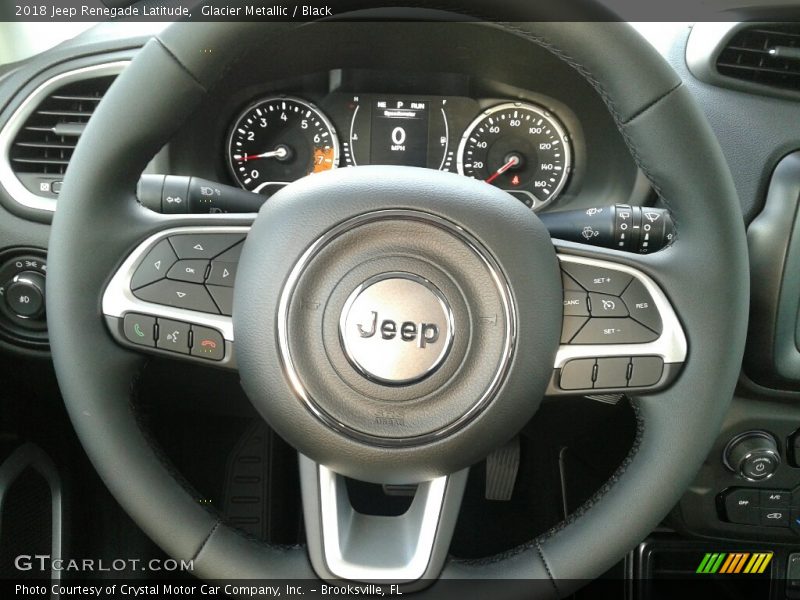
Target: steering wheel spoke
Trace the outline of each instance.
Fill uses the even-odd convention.
[[[102,305],[104,317],[113,336],[122,345],[136,350],[195,361],[231,369],[237,368],[233,348],[233,293],[239,255],[249,228],[248,221],[216,215],[201,217],[158,217],[151,233],[132,250],[113,276],[103,294]]]
[[[317,574],[326,581],[339,579],[379,583],[410,583],[420,580],[432,580],[438,577],[444,563],[458,515],[469,469],[417,484],[410,505],[403,513],[395,516],[365,514],[355,509],[348,493],[346,478],[327,467],[300,454],[301,487],[309,557]]]
[[[632,255],[563,243],[558,254],[564,291],[562,333],[547,394],[552,396],[581,394],[590,395],[650,392],[665,388],[674,380],[687,356],[687,342],[682,326],[668,297],[657,282],[657,263],[648,256]]]

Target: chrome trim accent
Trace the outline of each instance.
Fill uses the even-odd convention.
[[[341,579],[354,581],[384,583],[410,583],[424,578],[431,579],[438,577],[451,537],[469,469],[419,484],[410,508],[401,515],[393,517],[365,515],[355,511],[349,500],[344,478],[328,468],[300,454],[302,493],[311,562],[318,574],[324,579]]]
[[[422,277],[415,274],[404,272],[386,272],[370,278],[362,283],[353,291],[344,304],[339,321],[339,336],[342,347],[349,361],[364,377],[382,384],[395,386],[413,383],[421,380],[435,372],[444,361],[452,346],[454,335],[454,320],[451,308],[444,295],[433,283]],[[445,318],[446,337],[443,341],[442,347],[436,361],[419,374],[408,378],[385,378],[371,372],[356,356],[348,335],[347,324],[352,307],[361,294],[373,285],[389,279],[402,279],[416,283],[432,294],[433,298],[437,301]],[[409,302],[408,296],[403,296],[404,306],[408,306]],[[395,337],[400,337],[400,331],[396,331]],[[399,342],[407,346],[409,342]],[[421,337],[424,332],[419,332]]]
[[[133,295],[130,285],[134,272],[148,251],[160,241],[170,235],[198,233],[208,234],[221,233],[249,233],[250,226],[215,226],[201,227],[179,227],[162,230],[152,235],[138,245],[118,269],[107,286],[102,299],[102,311],[105,316],[121,318],[128,312],[136,312],[210,327],[220,331],[224,339],[230,342],[234,340],[232,318],[227,316],[205,313],[151,303],[142,300]]]
[[[29,191],[16,176],[11,165],[10,154],[13,142],[26,121],[35,111],[41,102],[57,88],[72,82],[120,74],[131,60],[123,60],[80,68],[55,75],[43,83],[32,92],[13,113],[0,131],[0,151],[3,155],[0,159],[0,182],[15,202],[28,208],[52,212],[56,211],[57,199],[37,195]]]
[[[659,356],[667,363],[681,363],[685,361],[687,353],[687,342],[681,325],[668,299],[655,282],[641,271],[621,264],[603,260],[593,259],[558,253],[558,259],[562,262],[570,262],[623,272],[636,278],[642,283],[650,294],[661,316],[663,329],[659,338],[651,342],[639,344],[608,344],[560,345],[556,355],[554,368],[559,369],[568,361],[573,359],[618,356]]]
[[[463,426],[480,412],[494,397],[508,372],[516,345],[517,315],[512,293],[501,267],[480,242],[460,226],[436,215],[409,209],[392,209],[366,213],[348,220],[330,229],[313,243],[294,265],[282,289],[278,307],[277,324],[277,341],[284,372],[296,395],[313,415],[327,426],[342,434],[360,441],[387,447],[410,446],[432,442]],[[355,430],[335,419],[321,408],[305,388],[296,369],[289,347],[288,334],[288,321],[289,305],[298,281],[310,261],[331,241],[355,227],[372,222],[390,219],[397,220],[404,219],[426,223],[438,227],[460,239],[483,262],[494,281],[502,302],[506,325],[505,340],[502,357],[495,375],[481,396],[469,410],[452,423],[434,432],[421,436],[402,438],[387,438],[374,436]]]

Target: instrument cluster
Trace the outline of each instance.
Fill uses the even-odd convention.
[[[283,186],[304,176],[330,169],[363,165],[406,165],[448,171],[481,180],[507,191],[534,210],[538,210],[554,201],[567,185],[573,166],[573,154],[569,132],[558,117],[544,106],[527,101],[479,100],[461,96],[354,94],[336,92],[328,95],[317,105],[300,97],[276,96],[262,98],[248,105],[235,120],[227,137],[226,162],[234,179],[242,188],[269,196]]]

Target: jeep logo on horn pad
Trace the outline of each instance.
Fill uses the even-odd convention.
[[[345,353],[353,366],[366,377],[378,382],[395,385],[412,383],[432,374],[444,360],[450,348],[454,333],[451,309],[443,295],[431,282],[410,273],[385,273],[362,283],[350,296],[344,306],[340,321],[340,336]]]

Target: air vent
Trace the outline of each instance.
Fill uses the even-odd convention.
[[[98,78],[81,80],[62,86],[46,97],[26,120],[14,139],[9,156],[13,170],[23,183],[33,180],[28,175],[52,176],[57,181],[64,174],[78,140],[95,109],[114,79],[112,76]],[[35,192],[45,191],[37,186]],[[51,178],[37,177],[38,181]]]
[[[24,99],[0,129],[0,183],[13,201],[26,208],[51,212],[55,210],[62,180],[77,143],[94,111],[114,80],[129,64],[129,60],[118,60],[61,72],[46,79]]]
[[[716,60],[716,67],[718,74],[752,83],[788,90],[800,91],[800,24],[776,25],[759,24],[742,28],[734,34],[723,48]]]

